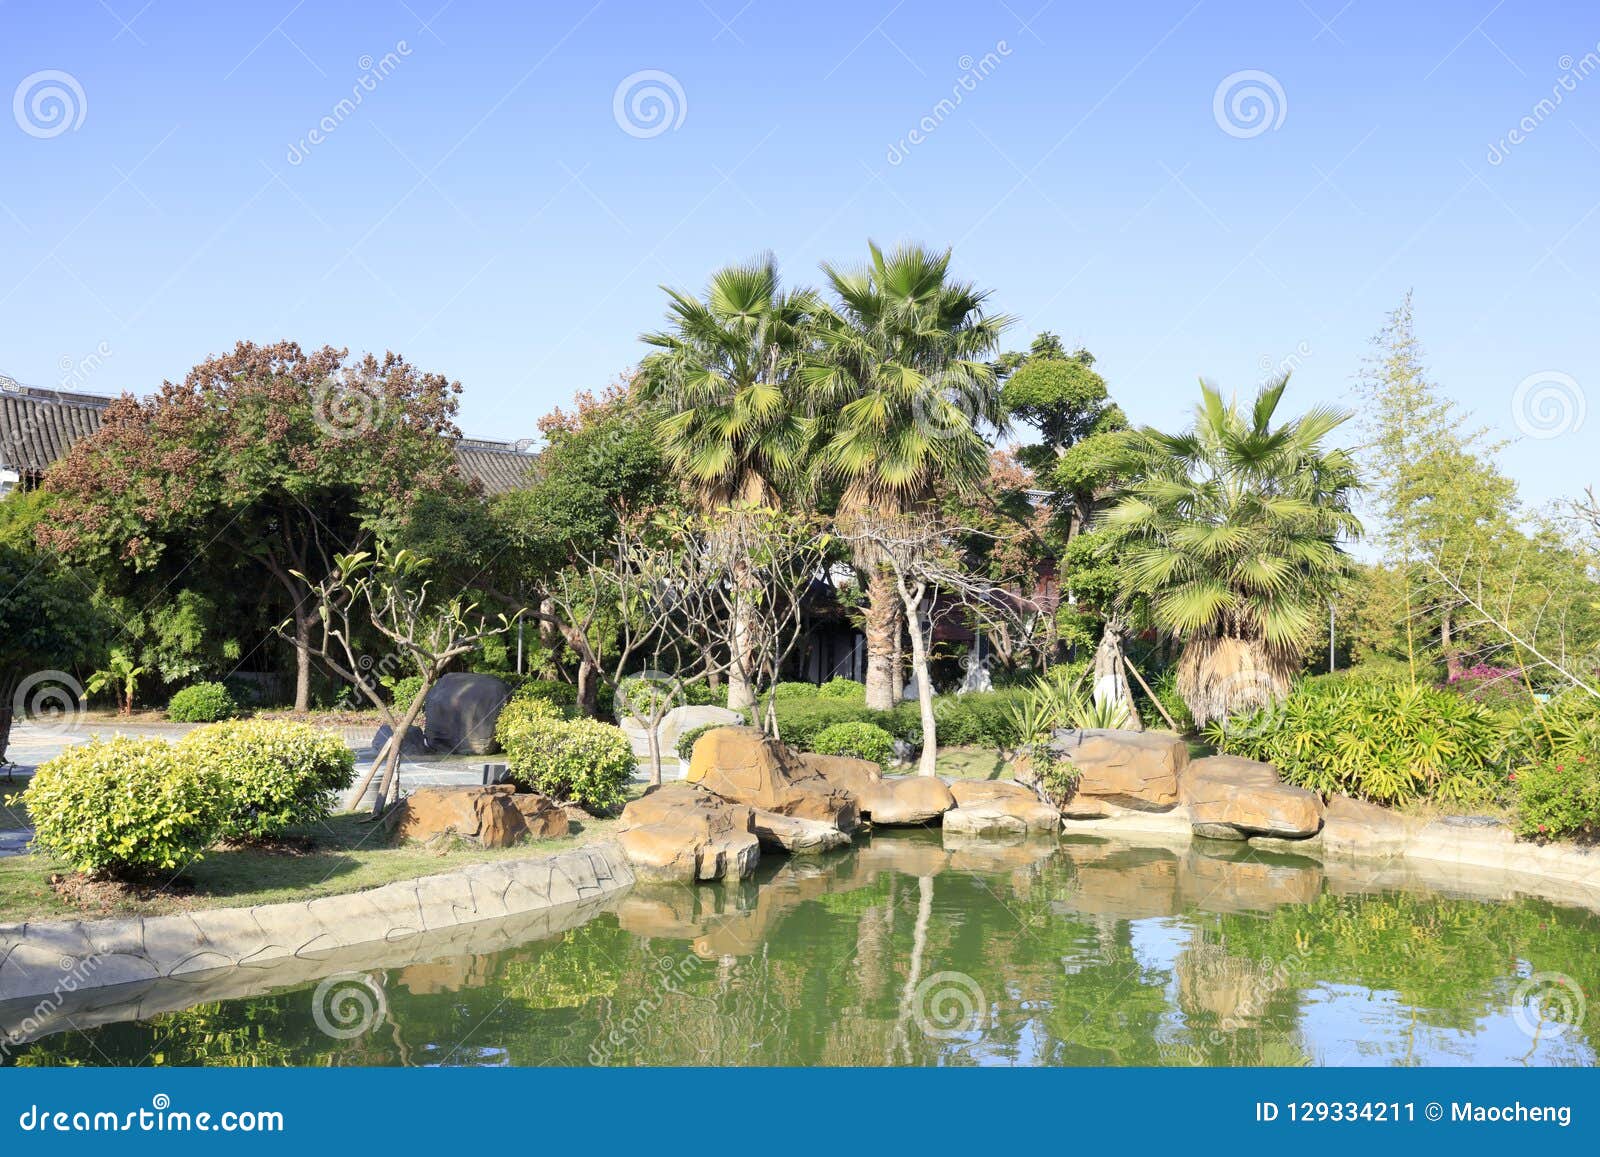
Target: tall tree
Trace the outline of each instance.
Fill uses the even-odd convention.
[[[726,266],[712,274],[704,299],[669,287],[668,329],[643,335],[642,340],[657,350],[642,360],[638,376],[644,398],[661,404],[666,412],[656,428],[663,452],[708,512],[732,507],[773,508],[784,490],[803,477],[809,426],[796,396],[797,376],[817,298],[809,290],[785,291],[774,258],[768,253],[745,263]],[[755,703],[754,689],[743,674],[749,664],[731,664],[727,704],[742,711]],[[749,623],[732,623],[728,646],[747,650]]]
[[[1003,429],[1006,420],[995,366],[987,362],[1011,318],[986,312],[987,292],[950,277],[951,254],[908,244],[887,253],[869,241],[869,262],[856,269],[821,266],[836,300],[819,314],[816,352],[802,373],[817,429],[815,467],[820,476],[842,487],[840,514],[904,515],[929,507],[941,484],[960,491],[978,484],[989,472],[989,449],[984,427]],[[894,576],[866,539],[855,558],[866,584],[867,703],[877,709],[892,707],[895,696],[895,657],[904,627],[903,606]]]
[[[1147,599],[1154,623],[1184,639],[1176,686],[1199,724],[1282,699],[1300,665],[1300,654],[1349,565],[1340,541],[1360,534],[1361,526],[1349,507],[1357,478],[1350,454],[1325,443],[1349,415],[1323,406],[1274,426],[1288,377],[1266,386],[1247,411],[1204,382],[1192,429],[1174,436],[1146,427],[1126,435],[1118,473],[1125,479],[1102,521],[1110,540],[1123,548],[1118,582],[1123,600]]]
[[[1437,657],[1454,679],[1477,644],[1463,633],[1462,613],[1471,614],[1459,593],[1436,580],[1435,567],[1453,577],[1489,566],[1510,550],[1517,504],[1515,484],[1499,472],[1493,460],[1499,447],[1428,377],[1415,329],[1412,296],[1408,293],[1373,341],[1373,351],[1357,383],[1365,424],[1362,464],[1369,479],[1376,538],[1388,564],[1400,570],[1407,644],[1403,654],[1415,675],[1419,658]]]
[[[294,572],[320,577],[334,553],[403,523],[412,504],[425,493],[464,489],[455,470],[451,441],[460,385],[418,370],[394,352],[347,361],[347,351],[326,347],[309,353],[286,341],[264,346],[241,341],[232,352],[204,361],[145,401],[127,395],[107,407],[100,432],[78,443],[49,473],[45,486],[62,497],[40,528],[40,542],[109,574],[145,572],[165,563],[179,573],[209,560],[251,560],[275,583],[293,617],[297,710],[308,710],[316,606]]]

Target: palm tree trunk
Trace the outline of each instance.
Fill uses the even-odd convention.
[[[1177,668],[1177,690],[1188,706],[1196,726],[1275,705],[1285,699],[1299,665],[1295,657],[1275,650],[1259,640],[1225,637],[1201,637],[1187,642]]]
[[[865,612],[864,631],[867,650],[866,707],[876,710],[891,710],[896,702],[894,667],[898,648],[896,643],[901,627],[901,610],[900,597],[893,577],[876,566],[869,570],[867,586],[868,604]]]

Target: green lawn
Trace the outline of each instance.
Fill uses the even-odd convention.
[[[1011,763],[1003,758],[997,750],[988,748],[955,746],[940,749],[936,769],[938,775],[966,779],[1013,779],[1013,771]]]
[[[294,833],[311,841],[311,847],[297,853],[249,848],[215,849],[168,882],[157,878],[138,896],[128,889],[99,885],[78,889],[70,898],[52,886],[51,877],[67,873],[67,868],[50,857],[37,854],[0,859],[0,923],[89,915],[156,915],[204,907],[243,906],[299,900],[368,889],[393,881],[439,873],[467,864],[495,859],[523,857],[576,847],[613,829],[616,820],[588,820],[566,838],[530,842],[508,849],[485,849],[459,842],[449,849],[394,842],[385,828],[365,821],[364,815],[341,815],[313,828],[301,829]]]

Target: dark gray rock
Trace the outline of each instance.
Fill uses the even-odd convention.
[[[495,726],[501,709],[511,695],[511,687],[496,676],[467,673],[453,673],[442,676],[428,693],[425,705],[425,737],[430,750],[443,754],[489,754],[499,750],[494,737]]]
[[[428,749],[423,731],[415,726],[409,727],[401,745],[402,756],[420,755],[425,754]],[[381,752],[392,733],[391,728],[386,724],[380,726],[375,733],[371,745],[373,752]]]

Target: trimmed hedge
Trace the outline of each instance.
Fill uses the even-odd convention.
[[[305,724],[274,721],[239,721],[213,724],[190,733],[177,743],[179,753],[215,779],[223,804],[217,834],[228,841],[257,840],[277,836],[293,826],[327,819],[335,793],[348,789],[354,778],[354,752],[337,734]]]
[[[822,684],[817,690],[817,695],[822,698],[831,699],[841,699],[865,704],[865,685],[854,680],[841,677],[835,677]]]
[[[167,709],[167,716],[171,721],[209,723],[232,718],[238,713],[238,706],[232,694],[224,684],[216,682],[201,682],[183,688],[172,696]]]
[[[886,770],[893,760],[895,739],[889,732],[870,723],[862,722],[838,723],[826,728],[815,737],[811,750],[819,754],[855,757],[874,761]]]
[[[196,861],[215,838],[222,805],[217,783],[196,762],[162,739],[121,737],[107,741],[95,740],[71,748],[40,766],[20,799],[27,806],[36,830],[34,844],[83,873],[122,876],[153,870],[173,871]]]
[[[818,734],[837,723],[867,722],[918,748],[922,742],[920,710],[916,702],[902,702],[890,711],[870,710],[860,701],[821,695],[810,699],[778,700],[777,707],[779,730],[784,742],[800,750],[813,750]],[[1011,689],[988,692],[936,696],[933,704],[940,746],[966,745],[1008,749],[1019,742],[1011,707],[1023,698],[1022,690]]]

